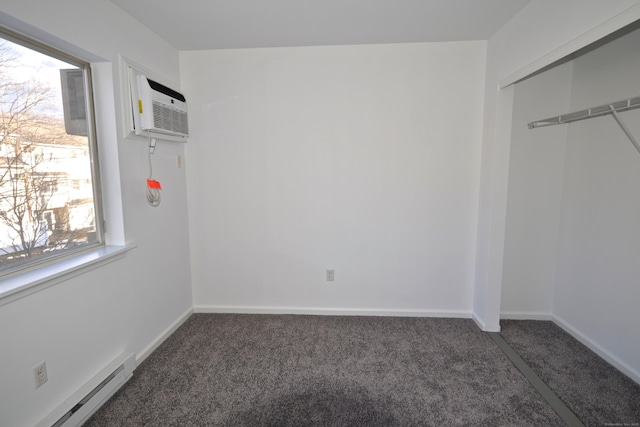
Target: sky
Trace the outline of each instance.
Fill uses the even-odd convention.
[[[15,81],[28,81],[34,79],[47,83],[52,89],[56,95],[56,102],[55,109],[57,113],[62,114],[62,102],[60,76],[59,69],[64,69],[79,68],[76,66],[72,65],[9,41],[5,40],[10,50],[17,58],[18,65],[14,67],[8,67],[7,72],[10,77]]]

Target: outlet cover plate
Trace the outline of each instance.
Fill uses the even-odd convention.
[[[46,363],[42,362],[34,368],[34,371],[36,386],[37,389],[48,381],[48,377],[46,367]]]

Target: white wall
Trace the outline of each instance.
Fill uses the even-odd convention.
[[[551,314],[555,279],[562,196],[567,126],[556,126],[528,129],[527,123],[570,112],[572,61],[564,64],[517,84],[514,93],[513,126],[511,137],[509,176],[504,253],[504,271],[502,279],[502,293],[501,312],[503,317],[549,318]]]
[[[485,42],[448,43],[181,52],[182,87],[190,101],[192,116],[192,138],[187,148],[193,288],[196,311],[223,311],[350,312],[469,316],[471,311],[485,55]],[[325,282],[326,268],[335,269],[336,282]]]
[[[640,299],[640,193],[640,155],[612,117],[608,116],[574,123],[569,126],[563,192],[564,193],[557,270],[557,278],[553,301],[553,315],[566,326],[580,335],[591,344],[602,349],[623,366],[639,381],[640,377],[640,313],[637,306]],[[570,112],[640,95],[640,29],[574,61]],[[640,140],[640,109],[619,114],[636,138]]]
[[[185,169],[175,169],[175,155],[183,155],[184,145],[160,143],[154,159],[154,173],[163,184],[163,203],[155,210],[146,204],[144,192],[147,170],[145,142],[124,140],[117,128],[121,117],[118,54],[123,54],[173,82],[179,82],[178,52],[106,0],[52,2],[46,1],[8,0],[3,2],[3,11],[17,19],[33,27],[34,32],[47,32],[51,43],[70,44],[94,57],[103,57],[107,63],[96,68],[99,80],[116,86],[98,91],[98,123],[102,160],[103,185],[107,196],[107,225],[112,241],[117,242],[123,239],[118,223],[124,223],[124,239],[138,246],[124,258],[0,307],[0,426],[26,426],[35,424],[122,352],[134,352],[140,356],[150,344],[192,308],[190,282]],[[50,380],[36,391],[32,368],[42,361],[46,361]]]
[[[499,90],[499,81],[507,77],[534,62],[545,65],[545,57],[570,45],[572,49],[582,48],[584,44],[573,42],[600,25],[613,21],[606,31],[614,31],[624,25],[615,20],[621,15],[637,15],[639,0],[613,0],[604,2],[597,0],[533,0],[488,41],[484,120],[481,161],[480,202],[478,217],[478,230],[473,309],[474,318],[484,330],[499,331],[500,304],[502,284],[509,167],[509,156],[512,122],[513,86]]]

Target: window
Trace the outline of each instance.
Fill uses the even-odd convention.
[[[10,273],[102,244],[101,217],[95,144],[89,64],[66,54],[0,28],[0,275]]]

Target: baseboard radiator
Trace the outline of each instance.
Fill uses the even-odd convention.
[[[80,426],[90,418],[108,399],[130,379],[136,366],[135,354],[123,354],[117,358],[81,388],[38,424],[37,427],[71,427]]]

